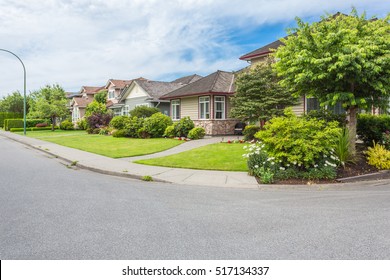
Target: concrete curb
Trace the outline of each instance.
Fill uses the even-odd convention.
[[[373,173],[361,175],[350,177],[337,179],[336,181],[340,182],[341,183],[365,181],[372,181],[384,179],[390,179],[390,170],[384,170],[374,173]]]

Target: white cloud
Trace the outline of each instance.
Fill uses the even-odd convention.
[[[28,90],[35,90],[46,84],[58,83],[68,90],[77,90],[83,85],[102,85],[110,78],[130,79],[141,76],[153,79],[160,79],[186,73],[208,74],[218,69],[227,70],[235,70],[246,65],[237,58],[249,50],[237,40],[232,40],[232,32],[235,37],[243,35],[240,30],[250,31],[264,24],[288,23],[296,16],[317,18],[325,12],[349,12],[352,5],[356,6],[359,11],[366,10],[371,14],[384,15],[387,1],[380,1],[316,1],[280,0],[276,1],[250,0],[204,0],[167,0],[153,1],[137,0],[133,1],[107,0],[69,0],[0,0],[0,48],[11,50],[18,54],[26,64],[28,75]],[[0,52],[0,96],[23,87],[21,67],[16,60],[4,53]]]

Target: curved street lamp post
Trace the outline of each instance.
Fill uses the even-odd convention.
[[[23,109],[24,123],[23,127],[24,135],[26,135],[26,69],[24,64],[22,60],[14,53],[8,50],[4,49],[0,49],[0,51],[3,51],[11,54],[17,58],[21,63],[23,67],[24,73],[24,96]]]

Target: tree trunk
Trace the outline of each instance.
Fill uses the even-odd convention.
[[[50,130],[54,131],[55,123],[55,117],[52,117],[52,129]]]
[[[355,156],[356,154],[356,143],[357,123],[357,114],[358,110],[357,106],[350,106],[347,112],[347,121],[348,119],[347,125],[349,132],[349,144],[350,142],[349,150],[352,156]]]

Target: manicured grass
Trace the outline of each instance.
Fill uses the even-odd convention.
[[[198,148],[188,151],[164,157],[145,160],[139,160],[134,162],[148,165],[152,165],[169,167],[197,169],[212,170],[235,171],[247,171],[246,159],[241,156],[246,152],[243,150],[244,144],[239,144],[217,143]]]
[[[115,138],[111,136],[97,135],[88,134],[84,131],[67,131],[57,130],[55,131],[37,131],[27,132],[27,136],[73,148],[98,154],[113,158],[129,157],[150,154],[166,150],[176,146],[184,142],[178,140],[161,138],[147,139]],[[23,134],[23,132],[18,132],[18,134]]]

